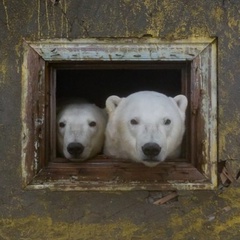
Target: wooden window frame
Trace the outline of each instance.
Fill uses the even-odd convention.
[[[105,191],[122,190],[156,190],[175,189],[180,190],[215,189],[218,183],[217,174],[217,52],[216,39],[211,38],[188,39],[169,42],[151,38],[142,39],[82,39],[70,41],[64,39],[33,42],[24,41],[24,52],[22,70],[22,171],[23,187],[27,189],[45,189],[69,191],[76,190],[81,191],[90,190]],[[180,67],[184,69],[182,77],[185,81],[182,85],[189,98],[187,125],[187,149],[187,153],[190,162],[177,161],[171,162],[165,162],[154,168],[148,168],[143,165],[123,160],[109,159],[104,156],[99,156],[92,160],[81,163],[54,162],[49,160],[54,157],[53,151],[55,145],[54,141],[55,131],[55,97],[53,92],[56,76],[55,69],[62,65],[71,68],[77,68],[83,63],[102,63],[106,64],[131,62],[140,63],[145,61],[166,68]]]

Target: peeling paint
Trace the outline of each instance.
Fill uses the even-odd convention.
[[[50,34],[50,30],[51,32],[49,17],[48,10],[49,12],[48,7],[49,0],[45,0],[45,13],[47,25],[48,37]]]
[[[26,79],[27,79],[28,70],[27,67],[27,58],[24,58],[24,61],[22,65],[22,95],[21,104],[22,113],[21,111],[22,127],[21,138],[22,146],[21,159],[22,159],[21,163],[22,171],[22,177],[23,179],[27,179],[28,177],[28,171],[25,167],[26,163],[25,161],[26,157],[26,149],[27,143],[29,140],[29,130],[25,121],[23,120],[26,119],[26,115],[27,113],[23,110],[26,109],[25,103],[26,104],[25,98],[26,100],[27,98],[28,88]],[[24,54],[26,54],[27,56],[28,48],[25,47],[24,50]],[[24,185],[28,184],[25,181]]]
[[[59,5],[61,9],[62,14],[61,15],[61,37],[63,37],[65,35],[67,39],[69,36],[69,21],[67,17],[68,4],[66,0],[64,0],[59,2]]]
[[[182,1],[152,0],[136,1],[125,0],[115,1],[107,1],[103,4],[99,1],[71,1],[61,0],[57,6],[47,5],[47,0],[26,1],[2,0],[0,10],[1,14],[0,23],[1,27],[0,76],[0,101],[0,114],[1,126],[0,149],[1,155],[0,178],[1,182],[0,191],[0,238],[5,240],[36,239],[96,239],[156,240],[161,239],[205,239],[228,240],[239,239],[240,231],[239,227],[240,223],[240,190],[239,186],[226,188],[223,192],[194,191],[180,194],[177,204],[167,204],[163,206],[152,206],[144,204],[143,194],[137,192],[119,193],[115,195],[98,193],[72,193],[70,188],[68,192],[50,192],[46,190],[28,191],[22,190],[20,184],[21,179],[20,164],[26,153],[19,146],[22,142],[23,146],[29,138],[30,133],[25,125],[21,126],[20,115],[22,119],[25,115],[17,104],[21,101],[18,96],[22,95],[22,110],[25,106],[25,101],[27,86],[23,80],[28,73],[22,64],[24,51],[19,44],[19,39],[26,38],[30,41],[39,41],[43,39],[66,38],[71,39],[111,37],[140,37],[148,35],[165,40],[171,40],[215,36],[218,40],[218,70],[217,74],[218,82],[218,135],[219,145],[218,149],[212,148],[213,152],[218,154],[220,160],[234,162],[233,167],[238,169],[240,165],[240,150],[239,146],[240,138],[239,71],[239,36],[240,26],[239,13],[240,5],[239,1]],[[74,19],[76,27],[72,30],[69,20]],[[15,113],[8,117],[6,109]],[[83,30],[82,19],[88,31]],[[23,177],[27,177],[27,172],[22,171]],[[6,102],[10,102],[9,106],[1,106]],[[87,218],[82,217],[81,212],[85,213]],[[111,202],[117,202],[112,207]],[[224,208],[230,209],[225,212]],[[131,206],[127,205],[131,201]]]
[[[199,117],[197,128],[201,128],[205,135],[199,135],[203,148],[201,148],[203,161],[197,160],[201,166],[200,170],[209,181],[200,182],[189,179],[182,184],[177,181],[169,181],[169,186],[173,186],[177,189],[212,189],[217,186],[217,121],[216,117],[217,113],[216,78],[216,48],[215,39],[209,38],[193,38],[174,41],[162,41],[161,39],[151,38],[138,39],[134,38],[122,39],[124,38],[117,39],[107,38],[105,39],[76,39],[71,41],[64,39],[47,40],[36,42],[29,42],[29,48],[34,49],[46,62],[57,61],[95,61],[100,59],[103,61],[163,61],[178,61],[182,62],[189,61],[195,66],[191,71],[193,84],[197,83],[191,94],[190,101],[197,101],[200,107],[199,113],[203,121]],[[139,188],[148,189],[147,185],[131,182],[130,187],[126,184],[117,183],[109,181],[106,187],[104,183],[100,186],[95,182],[88,181],[87,186],[81,182],[74,184],[65,179],[63,182],[62,176],[59,172],[59,181],[44,180],[40,177],[38,182],[37,176],[29,188],[42,189],[42,188],[71,190],[110,190],[113,188],[120,190],[130,190]],[[27,149],[33,152],[35,163],[38,163],[38,155],[41,150],[39,142],[35,139],[36,135],[30,142],[34,142],[35,150]],[[201,90],[204,94],[196,100],[192,94],[196,94]],[[37,96],[42,94],[34,91],[32,94]],[[160,183],[159,187],[164,186],[164,183]],[[31,78],[28,85],[31,86]],[[38,128],[35,123],[35,130]],[[196,140],[193,144],[197,145]],[[35,120],[39,121],[39,117]],[[36,66],[37,69],[41,66]],[[26,121],[31,123],[31,120]],[[192,163],[195,160],[191,159]]]
[[[4,84],[6,84],[6,80],[7,66],[6,59],[4,60],[2,60],[0,66],[0,86]]]
[[[10,31],[10,26],[9,19],[8,8],[6,4],[6,0],[2,0],[3,5],[5,13],[6,21],[6,25],[8,30]]]
[[[207,38],[193,38],[176,41],[163,41],[159,39],[150,38],[138,39],[135,38],[131,39],[114,39],[111,38],[107,39],[77,39],[70,41],[63,39],[43,40],[39,42],[29,42],[30,46],[34,48],[37,53],[46,61],[67,61],[98,60],[107,61],[111,60],[120,61],[154,61],[158,60],[165,61],[191,61],[207,47],[215,39]]]
[[[40,20],[40,14],[41,14],[40,1],[42,0],[38,0],[37,3],[37,35],[39,39],[41,36]]]

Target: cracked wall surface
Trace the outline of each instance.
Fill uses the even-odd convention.
[[[78,38],[123,37],[135,37],[150,36],[168,40],[184,39],[191,37],[216,37],[218,41],[218,149],[219,161],[227,161],[229,166],[236,175],[240,168],[240,127],[240,106],[239,102],[240,84],[240,60],[239,56],[240,44],[240,2],[236,0],[218,0],[214,1],[204,0],[189,1],[185,0],[133,1],[127,0],[105,1],[85,0],[62,0],[58,1],[44,0],[27,1],[1,0],[0,5],[0,181],[0,238],[5,239],[102,239],[129,239],[159,239],[160,235],[168,239],[206,239],[207,235],[215,239],[237,239],[240,212],[240,207],[236,200],[240,195],[238,186],[232,186],[223,193],[209,192],[182,193],[177,203],[162,207],[157,207],[146,203],[147,192],[108,193],[50,192],[46,190],[32,191],[26,191],[21,188],[21,68],[23,61],[23,39],[30,41],[35,41],[43,39],[66,38],[70,40]],[[218,210],[230,206],[230,211]],[[194,223],[189,228],[189,223],[195,219]],[[174,231],[180,234],[173,237]]]

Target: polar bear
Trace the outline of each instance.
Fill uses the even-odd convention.
[[[72,161],[83,161],[92,157],[101,152],[103,147],[105,135],[104,136],[107,119],[107,115],[106,111],[98,107],[94,104],[89,103],[82,101],[73,103],[67,104],[63,106],[57,115],[57,132],[56,136],[57,140],[57,148],[58,152],[61,156],[66,158]]]
[[[134,161],[143,163],[147,166],[152,167],[158,164],[168,158],[172,159],[178,157],[181,151],[181,145],[185,129],[185,113],[188,103],[187,98],[183,95],[178,95],[173,98],[157,92],[151,91],[141,91],[132,94],[125,98],[121,98],[113,95],[107,98],[106,103],[106,107],[109,117],[106,129],[105,137],[104,154],[118,158],[130,159]]]

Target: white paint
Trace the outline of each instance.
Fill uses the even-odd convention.
[[[30,41],[29,45],[46,61],[63,61],[61,60],[76,61],[98,60],[105,61],[152,61],[156,60],[167,61],[191,61],[205,49],[214,39],[196,39],[196,41],[192,40],[181,40],[169,42],[159,40],[159,39],[146,38],[142,39],[116,39],[83,39],[70,41],[65,39],[57,40],[49,40],[31,43]]]
[[[25,154],[24,150],[29,140],[27,136],[29,130],[27,125],[24,121],[26,112],[24,101],[27,90],[27,51],[32,49],[38,53],[47,62],[56,61],[115,61],[163,61],[167,62],[172,61],[176,61],[180,62],[189,61],[193,63],[197,59],[201,61],[198,66],[198,77],[203,94],[200,104],[200,112],[205,121],[204,126],[205,139],[203,139],[204,151],[202,154],[204,157],[204,162],[202,169],[209,181],[202,183],[198,182],[194,183],[183,183],[171,182],[172,186],[178,189],[214,189],[217,185],[217,72],[216,68],[217,64],[217,55],[216,42],[214,38],[196,38],[172,41],[163,41],[159,39],[149,38],[137,39],[120,39],[111,38],[107,39],[78,39],[71,41],[65,39],[45,40],[34,42],[28,42],[29,47],[24,54],[24,60],[22,70],[23,85],[22,86],[22,116],[23,122],[22,139],[22,156],[23,178],[28,175],[25,168]],[[30,185],[29,188],[48,188],[78,190],[84,190],[80,182],[70,185],[66,188],[61,185],[61,181],[53,182],[47,182],[43,184]],[[116,189],[130,190],[135,187],[120,186],[119,184]],[[107,186],[105,190],[111,190],[114,184]],[[209,80],[212,86],[209,89]],[[65,185],[67,181],[62,184]]]

